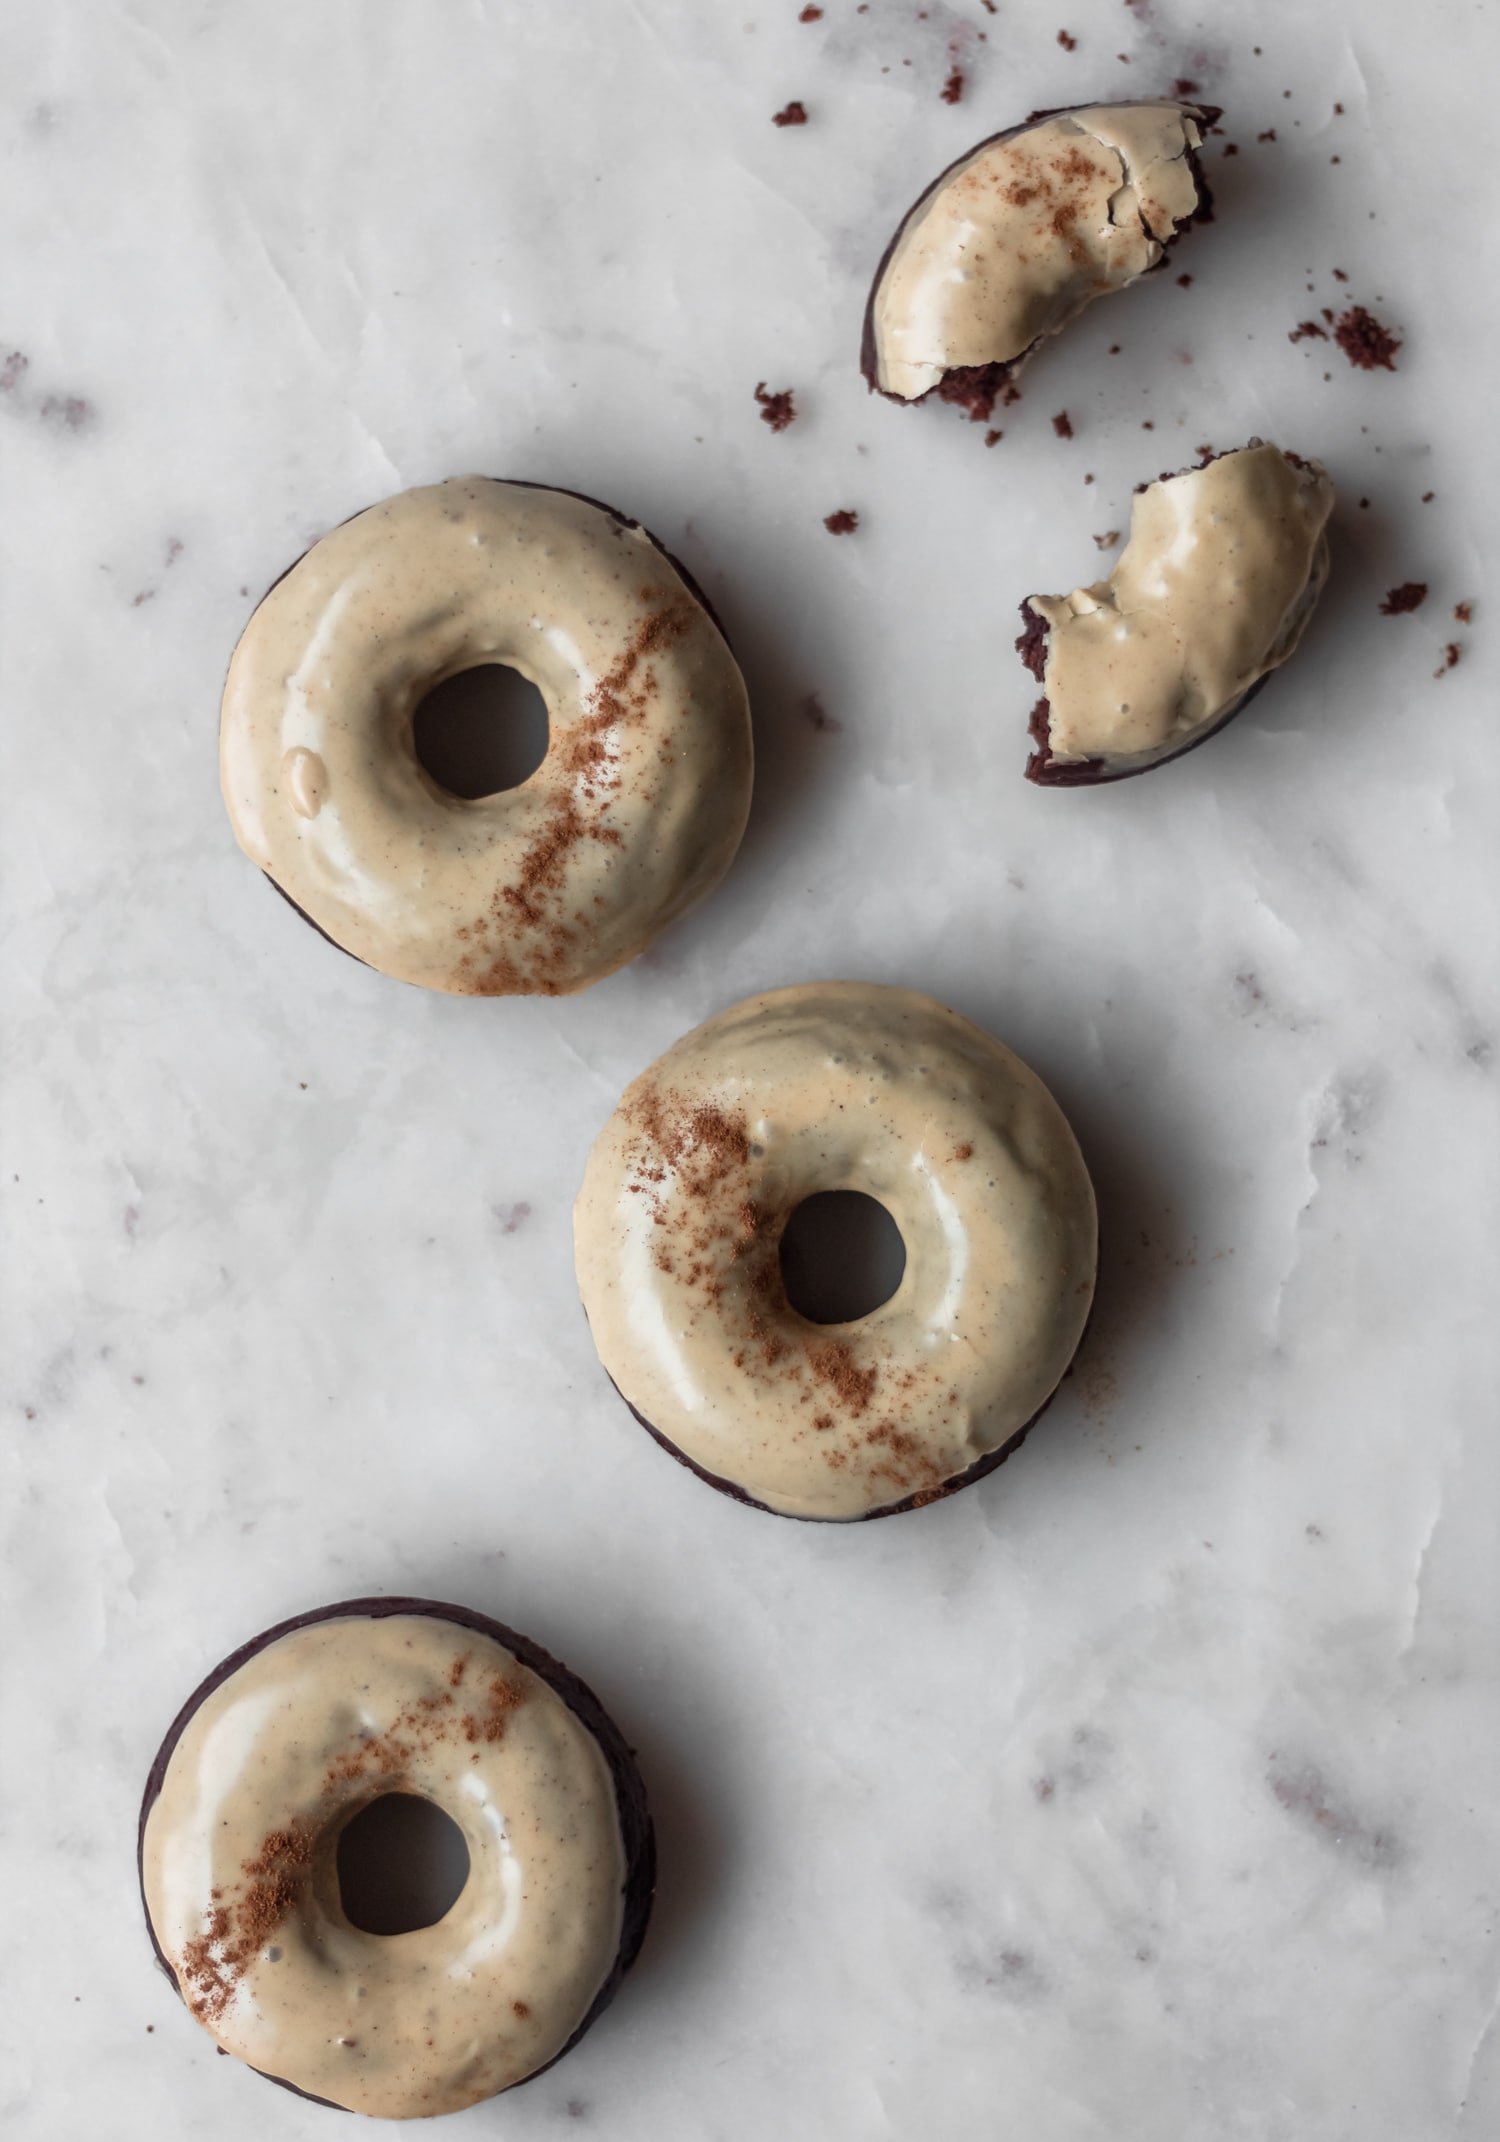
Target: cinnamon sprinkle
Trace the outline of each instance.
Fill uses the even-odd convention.
[[[492,1675],[480,1701],[462,1710],[451,1691],[462,1683],[470,1654],[457,1656],[447,1674],[447,1688],[407,1705],[384,1732],[356,1742],[329,1762],[324,1774],[318,1811],[268,1831],[255,1854],[241,1864],[241,1880],[212,1892],[203,1930],[184,1945],[177,1973],[185,2001],[197,2017],[211,2026],[221,2020],[233,2003],[243,1977],[281,1925],[302,1903],[314,1864],[350,1810],[351,1788],[373,1786],[375,1795],[398,1788],[415,1758],[446,1742],[498,1744],[529,1690],[500,1672]]]
[[[549,811],[510,882],[496,887],[489,913],[468,927],[470,936],[493,949],[468,949],[457,961],[461,986],[467,993],[498,994],[529,986],[549,995],[568,987],[568,955],[582,915],[568,916],[562,905],[570,859],[583,842],[622,846],[622,834],[609,820],[610,809],[623,784],[623,739],[644,717],[659,685],[650,657],[685,636],[694,613],[686,601],[670,602],[646,616],[619,657],[593,690],[584,720],[554,761],[562,779],[552,795]],[[542,938],[527,972],[512,948],[529,933]]]

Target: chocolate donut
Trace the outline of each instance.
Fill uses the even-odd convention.
[[[839,981],[780,990],[744,1001],[685,1036],[628,1089],[590,1154],[573,1218],[579,1287],[601,1362],[638,1420],[710,1485],[779,1515],[849,1522],[919,1507],[983,1475],[1018,1445],[1066,1373],[1087,1321],[1095,1281],[1097,1228],[1092,1185],[1068,1123],[1040,1080],[999,1043],[932,999],[901,989]],[[800,1202],[827,1190],[860,1190],[886,1207],[906,1244],[906,1268],[892,1297],[865,1317],[835,1326],[810,1323],[789,1302],[778,1262],[782,1230]]]
[[[234,1652],[189,1697],[152,1764],[139,1819],[138,1866],[148,1929],[159,1960],[197,2020],[228,2050],[270,2078],[320,2102],[385,2118],[419,2117],[463,2108],[526,2080],[567,2052],[609,2002],[640,1947],[651,1908],[656,1854],[643,1786],[628,1747],[589,1689],[536,1644],[469,1608],[402,1597],[348,1600],[281,1623]],[[340,1831],[375,1797],[410,1792],[434,1801],[463,1832],[471,1868],[459,1898],[437,1924],[391,1937],[360,1932],[342,1911],[335,1857]]]
[[[1133,502],[1130,537],[1109,578],[1064,597],[1027,596],[1020,607],[1025,629],[1015,643],[1023,661],[1045,689],[1030,718],[1029,780],[1047,786],[1091,785],[1145,772],[1193,748],[1226,725],[1298,646],[1328,575],[1327,524],[1335,494],[1322,465],[1254,439],[1244,448],[1206,458],[1202,465],[1139,487]]]
[[[472,476],[401,494],[332,529],[285,573],[256,608],[232,658],[221,711],[221,787],[240,846],[325,937],[394,978],[457,994],[571,993],[616,970],[722,880],[743,835],[753,774],[746,687],[722,633],[690,580],[641,525],[570,491]],[[416,759],[412,721],[419,703],[446,678],[488,662],[507,665],[537,685],[548,707],[550,744],[541,766],[516,788],[471,800],[448,793]]]
[[[1212,199],[1196,155],[1204,133],[1220,116],[1215,107],[1166,101],[1092,105],[1035,113],[1025,124],[985,139],[940,175],[905,216],[882,257],[866,308],[860,364],[868,386],[889,399],[912,403],[936,394],[983,422],[1038,344],[1061,330],[1099,295],[1125,287],[1156,266],[1187,225],[1211,219]]]

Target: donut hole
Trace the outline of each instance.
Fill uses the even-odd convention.
[[[818,1325],[849,1323],[871,1314],[893,1296],[901,1282],[907,1261],[904,1241],[893,1217],[879,1201],[859,1191],[844,1190],[816,1193],[794,1208],[784,1227],[779,1248],[782,1281],[789,1304],[803,1319]]]
[[[463,800],[476,800],[520,786],[542,765],[549,745],[547,704],[538,688],[514,669],[499,663],[486,663],[450,676],[422,698],[413,717],[413,743],[417,760],[440,787]]]
[[[438,1923],[453,1906],[464,1889],[470,1870],[469,1851],[459,1826],[433,1802],[407,1793],[382,1794],[357,1812],[338,1835],[335,1866],[344,1917],[358,1930],[383,1936],[412,1932]]]

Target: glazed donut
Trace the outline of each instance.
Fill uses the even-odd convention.
[[[1335,493],[1322,466],[1255,439],[1242,449],[1207,458],[1202,465],[1141,487],[1134,498],[1129,540],[1109,578],[1065,596],[1027,596],[1017,650],[1045,690],[1031,717],[1028,778],[1042,785],[1069,786],[1111,781],[1149,770],[1191,749],[1224,726],[1299,644],[1328,574],[1327,527]]]
[[[1097,1225],[1090,1179],[1066,1118],[1036,1076],[999,1043],[930,998],[897,988],[838,981],[779,990],[739,1003],[684,1037],[629,1088],[592,1149],[575,1209],[575,1259],[582,1299],[602,1363],[640,1422],[712,1486],[780,1515],[833,1520],[865,1519],[923,1505],[988,1472],[1017,1446],[1064,1376],[1084,1330],[1095,1282]],[[835,1326],[810,1323],[789,1304],[779,1269],[780,1236],[793,1209],[816,1192],[860,1190],[886,1207],[906,1244],[906,1269],[894,1295],[865,1318]]]
[[[753,755],[745,685],[721,631],[685,574],[640,525],[570,491],[470,476],[403,493],[359,514],[322,538],[276,583],[253,614],[232,658],[221,713],[221,786],[240,847],[329,939],[371,966],[402,980],[461,995],[568,994],[616,971],[722,879],[748,817]],[[443,790],[416,759],[412,720],[421,700],[448,677],[487,662],[507,665],[539,687],[550,719],[544,763],[518,788],[469,801]]]
[[[1156,265],[1187,224],[1211,217],[1211,196],[1195,155],[1205,130],[1220,117],[1214,107],[1163,101],[1099,105],[1035,113],[1025,124],[989,138],[945,170],[903,219],[878,268],[865,315],[861,370],[870,388],[894,400],[913,403],[935,393],[984,421],[1036,345],[1066,327],[1094,298],[1127,285]]]
[[[641,1781],[625,1743],[588,1689],[535,1644],[469,1609],[413,1599],[357,1599],[274,1626],[232,1655],[196,1690],[170,1729],[148,1777],[139,1830],[139,1873],[151,1941],[189,2009],[225,2050],[300,2093],[342,2108],[391,2119],[462,2109],[528,2078],[567,2051],[607,2004],[643,1940],[654,1880],[654,1844]],[[354,1928],[342,1910],[335,1856],[339,1832],[372,1799],[396,1791],[434,1801],[463,1832],[471,1868],[459,1899],[435,1925],[392,1937]]]

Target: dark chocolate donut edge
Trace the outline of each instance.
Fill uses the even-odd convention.
[[[876,296],[899,240],[919,208],[939,190],[952,173],[984,149],[1015,138],[1050,119],[1092,109],[1170,103],[1195,115],[1206,133],[1222,117],[1222,108],[1173,98],[1108,99],[1034,111],[1024,121],[980,140],[952,161],[919,194],[899,220],[878,262],[866,300],[861,333],[860,370],[869,391],[902,407],[916,407],[934,397],[963,401],[964,396],[944,395],[944,388],[961,373],[991,374],[990,404],[1049,335],[1040,336],[1014,357],[982,366],[949,368],[943,379],[919,396],[906,398],[879,386],[874,316]],[[1202,166],[1199,148],[1191,147],[1184,152],[1198,192],[1196,208],[1162,242],[1162,256],[1144,274],[1153,273],[1164,264],[1168,254],[1190,227],[1214,220],[1212,192]],[[984,413],[973,419],[984,422]]]
[[[542,2074],[573,2049],[613,1999],[642,1946],[651,1914],[656,1874],[655,1834],[644,1785],[632,1751],[607,1711],[585,1682],[535,1641],[478,1610],[445,1602],[394,1595],[351,1599],[290,1617],[242,1644],[207,1675],[178,1710],[149,1769],[137,1827],[137,1879],[147,1931],[157,1963],[180,1999],[184,1999],[178,1979],[158,1940],[144,1892],[144,1844],[148,1818],[161,1792],[168,1765],[184,1731],[205,1700],[252,1658],[278,1640],[305,1627],[332,1620],[380,1619],[409,1615],[443,1621],[498,1642],[551,1688],[600,1746],[611,1775],[626,1866],[620,1940],[611,1967],[581,2022],[557,2054],[497,2095],[503,2095]],[[321,2098],[268,2071],[251,2070],[305,2100],[347,2113],[351,2109]]]

